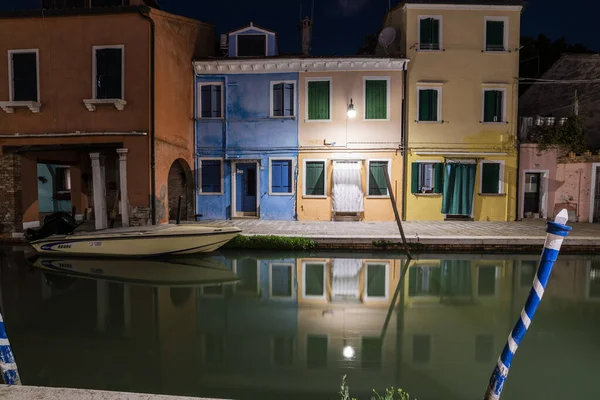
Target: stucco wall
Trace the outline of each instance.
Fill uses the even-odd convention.
[[[258,175],[260,187],[260,219],[281,219],[288,220],[294,218],[295,195],[269,195],[269,157],[288,157],[293,159],[295,166],[298,152],[298,135],[297,120],[290,118],[270,118],[270,81],[298,81],[298,73],[274,73],[272,74],[245,74],[221,76],[202,76],[197,79],[196,92],[200,82],[223,82],[225,90],[225,118],[217,120],[197,120],[196,127],[198,154],[200,158],[215,157],[239,161],[245,160],[260,160]],[[225,161],[224,166],[223,195],[199,194],[197,209],[205,219],[222,219],[231,218],[232,200],[231,164]]]
[[[149,33],[149,24],[136,13],[33,18],[3,19],[0,25],[0,35],[3,39],[0,44],[0,101],[9,101],[8,73],[8,49],[39,49],[39,80],[41,111],[35,114],[26,109],[19,108],[12,114],[0,113],[0,134],[30,134],[92,132],[149,132]],[[130,204],[134,207],[148,205],[149,181],[148,137],[104,136],[89,137],[0,139],[0,146],[41,146],[82,145],[94,146],[110,144],[114,148],[123,146],[129,148],[128,159],[128,187]],[[124,45],[124,91],[127,104],[122,112],[111,105],[98,106],[94,112],[88,111],[82,101],[92,97],[92,89],[95,79],[92,75],[93,47],[103,45]],[[36,180],[30,180],[35,175],[26,173],[22,208],[27,221],[37,220],[37,201]],[[76,199],[74,203],[78,205],[78,214],[86,207],[85,199]],[[87,157],[79,161],[82,167],[92,164]],[[29,153],[28,157],[35,163],[40,156],[35,153]],[[94,150],[79,148],[84,154]],[[81,182],[73,182],[74,191]],[[79,179],[75,173],[71,180]],[[57,153],[55,160],[60,161]]]
[[[574,163],[559,163],[557,166],[557,175],[556,173],[557,186],[555,196],[555,206],[552,211],[558,204],[567,202],[576,207],[577,222],[589,222],[590,198],[590,194],[592,182],[592,163],[584,163],[576,162]],[[553,212],[552,217],[555,217]]]
[[[156,155],[156,174],[157,220],[162,223],[167,222],[169,214],[168,175],[173,162],[179,159],[187,162],[187,168],[194,170],[194,101],[193,74],[191,65],[193,57],[204,57],[213,55],[215,35],[213,26],[194,20],[166,13],[152,9],[151,14],[156,26],[156,75],[155,79]],[[193,181],[185,184],[195,185]]]

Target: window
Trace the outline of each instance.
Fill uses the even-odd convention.
[[[414,266],[409,269],[409,297],[424,296],[440,296],[440,270],[439,266]]]
[[[219,159],[200,159],[200,190],[201,194],[222,194],[222,161]]]
[[[28,101],[39,102],[38,63],[38,49],[35,50],[15,50],[9,51],[10,66],[9,83],[10,90],[9,97],[9,101]]]
[[[365,99],[365,120],[387,120],[389,117],[389,112],[388,108],[389,104],[389,78],[366,78],[365,81],[364,95]]]
[[[508,19],[504,17],[485,17],[485,51],[492,52],[500,52],[507,51],[507,31]]]
[[[519,276],[520,288],[530,288],[537,270],[538,262],[537,260],[523,260],[520,267]]]
[[[289,264],[272,264],[270,267],[270,293],[271,297],[286,298],[293,298],[293,267]]]
[[[284,195],[293,193],[293,159],[270,159],[270,195]]]
[[[388,196],[387,182],[384,169],[387,169],[391,181],[391,174],[389,169],[390,161],[381,161],[369,160],[368,190],[368,196]]]
[[[441,88],[418,88],[418,122],[441,122]]]
[[[478,268],[478,296],[494,296],[496,293],[496,286],[497,268],[494,266],[482,266]]]
[[[308,298],[325,298],[325,263],[321,262],[313,262],[303,264],[303,288],[304,296]]]
[[[295,116],[295,82],[271,82],[271,117],[291,117]]]
[[[58,193],[70,192],[71,188],[71,174],[70,167],[57,167],[55,171],[55,181],[54,183],[55,187],[55,191]]]
[[[112,46],[102,47],[94,46],[94,58],[95,62],[94,67],[94,99],[124,99],[124,59],[123,54],[124,50],[124,46]]]
[[[441,194],[443,191],[444,169],[444,163],[426,162],[421,163],[417,162],[413,162],[412,165],[411,188],[411,193],[418,194],[432,193]]]
[[[309,196],[325,196],[325,176],[326,174],[325,161],[313,161],[305,160],[304,187],[304,195]]]
[[[288,367],[292,366],[294,362],[295,342],[294,337],[286,336],[272,338],[272,347],[273,365],[280,367]]]
[[[260,272],[256,259],[246,258],[237,260],[234,265],[234,271],[240,279],[235,286],[235,291],[243,294],[255,295],[259,293],[259,276]]]
[[[380,337],[362,337],[361,342],[362,357],[361,358],[361,366],[363,370],[377,370],[381,369],[382,363],[382,341]]]
[[[223,118],[223,84],[219,82],[217,83],[204,83],[200,84],[200,100],[199,104],[200,110],[200,118]]]
[[[307,111],[308,115],[307,119],[310,121],[318,120],[322,120],[326,121],[331,119],[331,80],[327,79],[323,79],[321,80],[311,80],[307,81]]]
[[[383,299],[387,298],[388,274],[388,264],[367,264],[366,271],[366,298],[372,299],[377,298]]]
[[[239,34],[237,37],[237,57],[262,57],[266,56],[266,35],[262,34],[246,34],[248,35]]]
[[[475,336],[475,361],[479,363],[485,363],[490,362],[493,358],[493,335],[485,334],[481,334]]]
[[[489,123],[498,122],[504,122],[505,118],[505,89],[484,89],[483,110],[483,122]]]
[[[503,164],[499,162],[491,162],[483,161],[481,165],[481,173],[480,182],[481,194],[503,194]]]
[[[441,16],[432,17],[428,16],[419,16],[419,50],[441,50]]]
[[[306,350],[306,356],[307,368],[312,369],[323,368],[327,367],[328,343],[328,337],[326,336],[316,335],[310,334],[307,335]]]
[[[586,297],[593,298],[600,298],[600,263],[597,261],[592,261],[589,272],[588,287],[588,296]]]
[[[413,335],[413,361],[417,363],[427,363],[430,361],[431,345],[431,339],[430,335],[419,334],[421,335]]]

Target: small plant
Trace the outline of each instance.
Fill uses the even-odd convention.
[[[373,390],[373,395],[370,400],[410,400],[411,398],[409,394],[401,389],[400,388],[396,389],[392,386],[392,387],[386,389],[384,394],[380,395],[377,391]],[[355,400],[357,399],[350,396],[349,388],[346,379],[346,374],[342,378],[340,394],[341,396],[341,400]]]
[[[269,235],[261,235],[249,236],[239,235],[224,246],[224,248],[239,249],[279,250],[308,251],[316,250],[317,242],[311,239],[295,237],[284,237]]]

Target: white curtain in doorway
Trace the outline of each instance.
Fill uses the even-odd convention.
[[[358,298],[359,296],[359,291],[360,273],[362,266],[362,259],[334,259],[332,266],[332,296],[340,296]]]
[[[334,212],[362,212],[364,209],[364,202],[362,186],[361,171],[361,162],[334,162],[333,169],[332,207]]]

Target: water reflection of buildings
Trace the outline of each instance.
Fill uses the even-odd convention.
[[[392,385],[403,387],[422,398],[462,399],[480,397],[491,370],[529,290],[538,256],[521,256],[499,261],[500,256],[422,256],[412,264],[399,290],[398,307],[390,307],[402,274],[403,260],[370,258],[358,255],[353,258],[266,259],[253,257],[237,257],[226,262],[241,280],[237,284],[185,288],[151,287],[86,280],[40,280],[39,272],[4,264],[1,270],[3,308],[25,383],[234,398],[277,398],[294,396],[329,397],[338,390],[341,375],[347,374],[354,396]],[[594,368],[579,359],[598,353],[596,346],[578,353],[567,339],[583,308],[597,317],[600,304],[599,260],[562,255],[554,270],[544,301],[511,377],[511,387],[529,387],[529,380],[544,379],[549,375],[528,370],[542,370],[549,359],[548,349],[561,346],[563,356],[572,361],[571,369]],[[351,345],[355,354],[348,360],[343,354],[343,349]],[[542,398],[542,393],[528,393],[529,399]],[[570,317],[569,329],[560,323]],[[578,345],[593,340],[587,336]],[[510,387],[504,393],[510,399]]]

